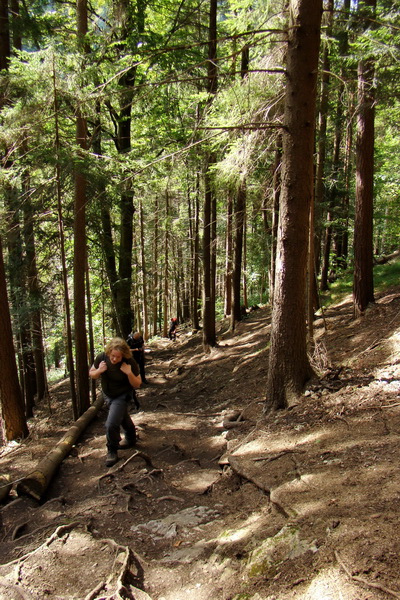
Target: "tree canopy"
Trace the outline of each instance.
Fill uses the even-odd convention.
[[[63,364],[69,374],[79,353],[76,340],[88,338],[89,362],[113,334],[126,336],[132,328],[144,331],[146,336],[164,335],[171,315],[207,332],[205,345],[216,344],[214,319],[230,315],[232,327],[253,304],[274,302],[275,276],[284,266],[275,263],[282,184],[282,138],[288,131],[287,89],[298,73],[287,72],[294,27],[290,17],[301,2],[228,0],[218,3],[139,0],[113,3],[97,0],[88,4],[32,0],[11,6],[2,0],[0,20],[2,43],[0,50],[0,147],[2,156],[0,222],[15,349],[20,359],[20,383],[27,406],[46,391],[40,357],[46,366]],[[302,299],[301,318],[308,326],[308,349],[312,348],[311,315],[321,306],[319,291],[345,271],[364,264],[365,256],[354,251],[360,231],[364,243],[370,235],[371,260],[398,250],[400,205],[398,157],[400,97],[399,78],[399,9],[392,0],[324,0],[322,7],[318,66],[308,81],[315,91],[315,105],[309,125],[314,134],[313,218],[309,223],[314,257],[307,267],[307,301]],[[366,157],[357,140],[363,101],[359,93],[361,64],[368,67],[363,72],[374,115],[372,148],[373,160],[360,177],[370,176],[371,224],[365,231],[358,223],[356,200],[360,182],[359,161]],[[85,212],[84,246],[77,246],[76,222]],[[86,299],[78,298],[74,280],[79,269],[86,288]],[[361,313],[365,308],[358,292],[364,277],[355,286],[354,304]],[[299,231],[294,224],[285,234],[295,246]],[[82,26],[82,10],[87,12],[86,30]],[[81,183],[77,205],[77,177]]]

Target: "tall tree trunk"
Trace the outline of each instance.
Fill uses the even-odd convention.
[[[141,197],[139,203],[140,234],[140,251],[141,261],[142,283],[142,297],[143,301],[142,305],[143,309],[142,311],[143,315],[143,336],[145,341],[147,341],[149,337],[149,326],[148,307],[147,280],[147,273],[145,255],[145,245],[144,224],[144,220],[143,205]]]
[[[243,218],[243,239],[242,262],[242,282],[243,306],[248,310],[248,297],[247,274],[247,215],[246,208],[247,198],[246,187],[245,189],[245,202]]]
[[[158,263],[158,259],[159,215],[158,197],[156,196],[155,202],[154,215],[154,230],[153,253],[153,280],[152,284],[153,298],[152,302],[153,304],[152,308],[153,314],[153,336],[156,336],[158,329],[159,295],[159,282]]]
[[[351,185],[352,171],[353,141],[353,127],[348,125],[346,132],[344,168],[344,193],[341,205],[342,225],[334,231],[333,240],[333,245],[336,258],[336,264],[339,268],[343,269],[347,268],[349,247],[349,231],[350,209],[350,199],[352,192]],[[355,108],[352,100],[348,112],[351,115],[355,113]]]
[[[8,266],[10,297],[13,316],[14,328],[17,337],[20,359],[22,388],[27,418],[33,417],[34,396],[36,389],[36,382],[34,378],[34,366],[31,349],[32,345],[29,318],[29,306],[27,289],[26,264],[23,251],[18,203],[16,196],[16,190],[6,189],[4,202],[7,209],[7,225]]]
[[[18,0],[10,0],[10,5],[12,17],[11,29],[12,31],[12,45],[14,49],[22,50],[22,38],[21,33],[22,29],[21,22],[21,18],[19,8],[19,4]]]
[[[315,282],[314,272],[319,272],[318,266],[320,262],[320,254],[321,250],[323,203],[325,199],[324,176],[326,157],[327,127],[328,117],[329,90],[330,80],[330,67],[329,42],[327,41],[324,46],[323,51],[322,65],[321,84],[319,107],[317,139],[318,138],[315,175],[315,221],[316,225],[315,230],[315,267],[312,274],[313,279]],[[326,34],[327,40],[330,40],[332,34],[333,14],[333,0],[328,0],[326,16]]]
[[[0,382],[0,393],[1,407],[4,435],[7,440],[13,440],[19,438],[25,438],[28,434],[28,429],[24,411],[23,399],[18,379],[18,373],[15,356],[10,314],[8,301],[6,280],[2,248],[2,241],[0,236],[0,337],[1,341],[0,348],[0,355],[1,373]]]
[[[24,236],[27,268],[27,282],[29,294],[30,313],[31,331],[36,381],[36,387],[38,400],[40,400],[48,394],[48,388],[45,363],[45,357],[43,339],[41,309],[41,296],[37,269],[36,256],[35,239],[33,223],[33,208],[28,194],[26,196],[23,206],[24,217],[23,238]]]
[[[111,218],[110,209],[107,202],[107,192],[105,182],[101,180],[98,184],[98,193],[102,200],[99,204],[102,231],[101,240],[102,252],[110,293],[113,326],[118,335],[122,336],[122,329],[117,308],[118,282],[118,276],[116,264],[115,247],[113,239],[112,223]],[[94,126],[94,134],[92,137],[92,149],[95,154],[100,157],[102,156],[102,137],[101,114],[101,105],[99,101],[96,104],[96,118]]]
[[[132,268],[133,238],[133,218],[135,211],[133,197],[132,180],[128,178],[120,199],[120,240],[118,270],[118,284],[116,290],[116,305],[121,328],[121,336],[125,339],[131,331],[133,326],[133,313],[131,307]],[[132,67],[121,76],[118,82],[122,91],[120,95],[120,109],[117,118],[117,148],[119,153],[126,155],[131,151],[131,131],[132,109],[136,76],[136,67]],[[145,13],[145,2],[138,1],[135,15],[136,23],[132,18],[132,12],[128,2],[119,4],[121,11],[122,33],[122,39],[127,40],[135,29],[135,25],[138,36],[144,31]]]
[[[133,236],[133,216],[135,212],[132,184],[129,178],[126,183],[125,189],[121,194],[119,206],[120,218],[118,272],[116,265],[116,254],[114,246],[110,214],[107,205],[102,206],[102,221],[104,236],[104,252],[115,312],[115,325],[118,334],[125,339],[132,330],[133,322],[133,313],[131,307],[132,268]],[[116,146],[119,154],[128,154],[131,149],[131,118],[133,94],[133,88],[135,81],[136,69],[132,68],[119,79],[119,84],[123,89],[120,99],[120,112],[115,112],[110,106],[111,116],[116,125]]]
[[[214,274],[212,267],[212,213],[213,195],[211,187],[211,177],[209,169],[209,163],[207,163],[207,169],[205,175],[205,190],[204,213],[203,248],[203,276],[204,280],[203,289],[203,344],[205,352],[209,351],[209,348],[216,345],[215,316],[215,306],[213,302],[215,285]]]
[[[194,235],[193,258],[193,293],[192,297],[193,305],[192,314],[193,326],[195,330],[198,330],[200,326],[199,321],[199,310],[198,305],[199,295],[199,288],[200,250],[199,224],[200,218],[200,195],[199,191],[200,181],[199,175],[197,172],[196,179],[195,208],[194,221]]]
[[[10,53],[10,33],[8,11],[8,0],[0,0],[0,70],[7,70],[9,65]],[[0,100],[0,106],[4,105],[4,96]]]
[[[94,340],[93,325],[92,308],[90,286],[90,281],[89,268],[88,261],[86,261],[85,269],[86,289],[86,296],[87,310],[88,320],[89,342],[89,362],[92,366],[95,357]],[[97,390],[96,380],[90,379],[90,390],[91,400],[93,404],[96,400]]]
[[[86,219],[85,212],[87,183],[85,174],[81,170],[81,166],[77,166],[75,173],[74,233],[74,311],[77,388],[77,396],[78,416],[82,415],[89,407],[89,383],[87,353],[87,336],[85,316],[85,283],[86,253]],[[77,0],[78,39],[82,48],[86,47],[84,40],[87,31],[87,9],[86,0]],[[76,119],[76,142],[80,150],[81,159],[87,147],[87,128],[85,119],[78,108]]]
[[[193,324],[194,302],[194,243],[195,245],[194,236],[195,226],[194,217],[195,211],[194,202],[192,203],[192,197],[190,187],[188,184],[187,203],[189,230],[189,244],[190,252],[188,269],[188,273],[187,275],[189,284],[188,287],[188,296],[187,301],[188,305],[187,309],[188,311],[187,320],[192,320],[192,326]]]
[[[275,159],[273,173],[273,191],[272,214],[271,237],[271,261],[269,277],[269,296],[271,305],[273,305],[274,301],[275,278],[276,268],[276,256],[278,232],[279,207],[281,188],[281,173],[282,151],[282,138],[280,134],[277,141],[275,153]],[[265,217],[263,221],[267,221]]]
[[[61,254],[61,260],[64,300],[65,311],[66,349],[67,362],[69,375],[71,400],[74,420],[78,419],[78,409],[75,382],[75,371],[73,355],[73,347],[71,317],[71,311],[69,294],[68,277],[66,260],[63,216],[62,205],[61,182],[60,149],[60,143],[58,113],[58,99],[56,85],[55,65],[53,60],[53,86],[54,104],[55,126],[56,165],[57,214],[58,222],[58,231]]]
[[[204,222],[203,245],[204,276],[203,325],[203,345],[206,352],[217,343],[215,325],[215,301],[216,271],[215,267],[216,253],[216,199],[213,190],[211,173],[212,167],[216,159],[211,152],[207,158],[205,180]],[[217,68],[216,64],[217,54],[217,0],[210,0],[209,31],[207,73],[207,91],[209,95],[207,105],[210,105],[217,90]]]
[[[226,238],[225,261],[225,303],[224,312],[225,316],[230,316],[232,311],[232,277],[233,267],[232,260],[233,238],[233,197],[231,192],[228,192],[228,195],[226,211],[227,211],[226,218],[227,222],[226,229]]]
[[[32,383],[32,371],[34,367],[31,352],[31,344],[27,313],[27,308],[24,298],[25,273],[24,269],[17,208],[13,192],[11,188],[5,192],[5,202],[11,210],[12,226],[8,230],[8,243],[10,250],[10,260],[16,259],[19,264],[14,265],[10,274],[10,289],[14,296],[13,303],[16,312],[19,344],[21,349],[22,377],[26,407],[26,414],[32,417],[34,387]],[[13,346],[11,323],[11,318],[9,310],[2,250],[0,246],[1,260],[1,268],[0,277],[5,280],[0,282],[0,287],[4,287],[0,313],[1,327],[6,337],[0,337],[3,350],[8,352],[9,356],[3,365],[0,352],[0,364],[2,364],[2,380],[10,378],[10,381],[3,381],[5,397],[0,391],[1,404],[5,403],[3,409],[4,428],[7,439],[13,439],[20,436],[13,434],[18,430],[27,432],[25,415],[19,415],[19,411],[23,409],[23,397],[18,380],[18,371],[14,354],[10,350]],[[0,0],[0,70],[8,70],[11,53],[9,10],[7,0]],[[0,99],[0,108],[6,104],[6,97],[1,92]],[[10,395],[15,389],[15,408]],[[5,169],[11,165],[6,160]]]
[[[170,225],[169,210],[169,194],[167,189],[165,195],[165,210],[164,255],[164,281],[163,304],[163,336],[166,337],[167,336],[169,320],[168,310],[169,308],[169,279],[170,275],[169,260],[169,229]]]
[[[288,31],[287,74],[284,121],[282,186],[280,204],[274,302],[273,306],[267,387],[266,408],[284,408],[298,401],[305,383],[313,373],[307,356],[306,311],[306,277],[309,235],[310,204],[313,197],[313,166],[316,89],[322,8],[322,0],[316,0],[311,3],[307,0],[291,0],[290,5],[290,19]]]
[[[235,331],[235,323],[240,321],[242,317],[241,310],[241,277],[242,267],[243,245],[244,217],[246,202],[246,191],[245,184],[241,183],[237,192],[234,213],[234,264],[232,278],[232,283],[233,299],[231,315],[231,330]]]
[[[117,299],[117,309],[121,326],[121,335],[125,340],[133,328],[131,302],[132,272],[133,225],[133,216],[135,211],[133,203],[133,195],[130,191],[122,195],[121,200],[121,227],[120,234],[119,273],[119,279],[117,288],[118,292]]]
[[[356,153],[356,193],[354,235],[354,263],[353,296],[354,313],[357,317],[364,312],[370,302],[374,302],[373,267],[373,186],[374,164],[374,119],[375,115],[374,68],[374,59],[368,58],[359,62],[358,69],[358,107]],[[376,0],[365,0],[361,13],[366,20],[375,16]]]
[[[332,227],[331,222],[332,218],[330,210],[327,215],[327,225],[325,229],[324,241],[323,246],[323,256],[321,273],[320,282],[320,291],[327,291],[329,288],[328,284],[328,280],[330,261],[330,256],[332,236]]]
[[[339,53],[342,58],[341,79],[337,95],[335,122],[335,129],[332,170],[333,174],[332,178],[334,182],[339,181],[341,172],[344,171],[346,182],[348,179],[348,175],[350,162],[347,158],[351,149],[351,145],[346,144],[347,151],[343,159],[345,165],[344,170],[341,164],[340,154],[342,142],[344,123],[344,114],[343,97],[346,91],[344,82],[348,77],[346,70],[344,57],[348,55],[348,37],[350,10],[350,0],[344,0],[339,21],[339,25],[341,28],[339,42]],[[347,234],[346,226],[343,223],[340,227],[332,225],[336,218],[336,214],[342,213],[342,221],[348,213],[348,201],[347,208],[344,200],[341,201],[342,206],[337,204],[337,187],[335,182],[330,195],[329,207],[327,215],[327,220],[328,224],[324,232],[323,255],[320,283],[320,289],[325,292],[328,288],[329,273],[331,269],[330,257],[333,235],[337,242],[336,249],[342,250],[343,246],[341,242]],[[340,263],[341,255],[337,255],[334,267]],[[353,127],[349,127],[347,132],[351,133]]]

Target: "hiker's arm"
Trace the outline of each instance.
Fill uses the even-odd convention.
[[[92,366],[89,371],[89,376],[93,379],[98,379],[101,375],[101,374],[107,370],[107,365],[105,361],[101,361],[98,368],[96,368],[94,364]]]
[[[120,368],[122,372],[126,374],[131,385],[134,389],[135,389],[139,388],[142,382],[141,377],[140,375],[135,375],[132,371],[131,365],[127,363],[123,362]]]

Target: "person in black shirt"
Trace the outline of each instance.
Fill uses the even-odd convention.
[[[145,372],[145,359],[144,344],[144,340],[140,332],[132,332],[128,337],[126,341],[131,351],[133,357],[139,366],[142,383],[148,384],[146,377]]]
[[[133,360],[128,344],[121,338],[113,338],[107,344],[104,352],[97,355],[88,373],[92,379],[101,379],[101,386],[105,401],[109,408],[108,416],[105,424],[106,430],[107,450],[106,467],[113,466],[118,460],[118,449],[133,447],[136,442],[136,432],[134,424],[129,415],[129,404],[133,397],[135,389],[141,386],[141,379],[138,364]],[[125,441],[120,444],[120,427],[124,431]]]

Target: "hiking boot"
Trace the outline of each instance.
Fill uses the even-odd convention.
[[[132,440],[126,439],[122,441],[121,441],[119,445],[119,449],[123,450],[135,447],[136,443],[136,440]]]
[[[117,452],[113,451],[108,451],[106,458],[106,463],[105,461],[106,467],[111,467],[116,464],[118,460],[118,456]]]

